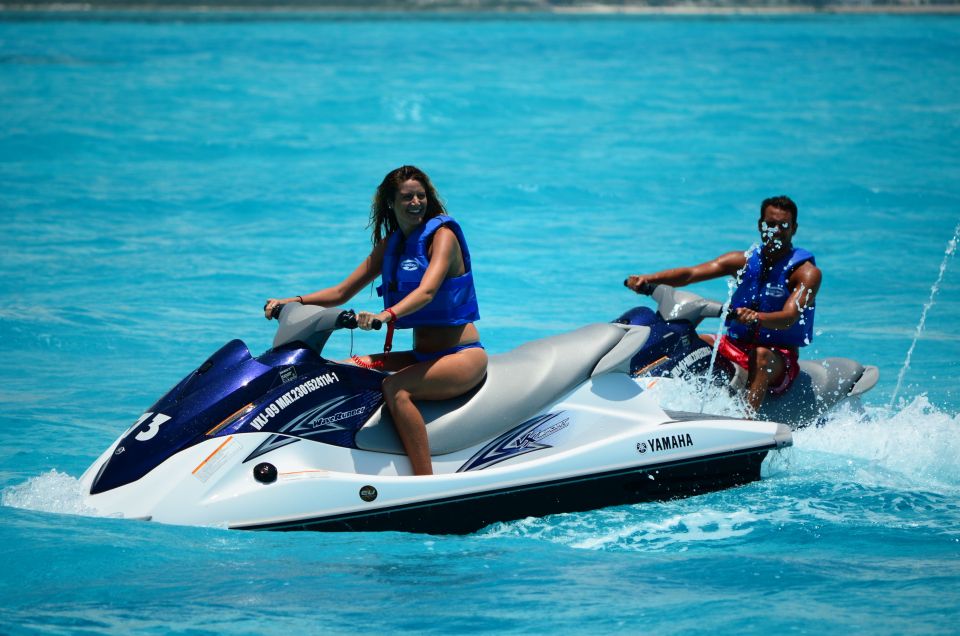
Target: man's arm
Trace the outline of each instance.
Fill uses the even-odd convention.
[[[814,306],[816,296],[822,280],[821,270],[811,263],[805,262],[793,272],[788,280],[791,292],[782,310],[775,312],[758,312],[748,308],[737,308],[734,318],[738,321],[749,324],[759,322],[762,327],[775,330],[787,329],[794,325],[800,317],[804,309]]]
[[[678,268],[660,271],[654,274],[642,275],[632,275],[627,278],[626,285],[635,291],[639,291],[644,284],[664,284],[679,287],[728,275],[734,275],[746,265],[746,258],[743,252],[739,251],[727,253],[707,262],[691,267]]]

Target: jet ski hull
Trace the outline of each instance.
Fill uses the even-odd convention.
[[[349,448],[301,439],[266,452],[254,453],[273,436],[268,433],[240,433],[208,440],[177,453],[138,480],[124,486],[86,496],[85,504],[100,514],[186,525],[207,525],[251,530],[400,531],[442,534],[469,533],[495,522],[702,494],[759,480],[761,464],[768,452],[792,444],[790,428],[783,424],[659,410],[654,394],[641,391],[626,374],[610,374],[593,379],[551,409],[493,439],[456,452],[434,457],[434,476],[411,477],[406,456]],[[98,459],[81,480],[87,489],[113,449]],[[276,472],[258,479],[257,470],[266,464]],[[618,397],[618,410],[606,408],[603,400]]]
[[[704,414],[663,411],[655,396],[622,370],[649,336],[649,328],[600,323],[526,344],[509,353],[492,356],[483,384],[453,400],[420,403],[432,452],[433,476],[414,476],[379,392],[384,374],[323,359],[320,349],[331,331],[341,327],[349,312],[298,306],[284,309],[274,348],[254,359],[241,341],[230,342],[143,414],[81,477],[85,505],[101,515],[176,524],[244,529],[365,531],[388,530],[444,534],[470,532],[495,522],[705,493],[757,480],[766,453],[793,443],[787,425]]]
[[[760,479],[761,464],[768,450],[754,451],[657,464],[639,469],[630,469],[470,494],[364,511],[270,523],[230,526],[237,529],[295,531],[401,531],[434,534],[468,534],[495,523],[562,513],[582,512],[606,507],[667,500],[703,494],[746,484]]]

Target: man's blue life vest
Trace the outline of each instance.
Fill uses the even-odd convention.
[[[396,321],[395,328],[411,328],[423,326],[447,326],[462,325],[476,321],[480,318],[473,278],[470,254],[461,228],[455,220],[445,215],[439,215],[423,222],[406,238],[399,229],[392,233],[388,239],[382,266],[382,284],[377,289],[378,295],[383,297],[385,308],[392,307],[420,285],[429,264],[428,249],[434,233],[441,227],[446,227],[454,232],[459,243],[466,272],[461,276],[445,279],[429,304],[412,314],[401,317]]]
[[[760,248],[753,250],[748,257],[741,281],[731,298],[730,311],[740,307],[746,307],[764,313],[782,311],[791,292],[787,281],[797,267],[808,261],[815,266],[815,259],[813,254],[801,248],[793,248],[791,252],[776,263],[768,271],[764,271]],[[815,307],[807,306],[798,319],[790,328],[779,330],[748,325],[729,319],[727,323],[727,333],[730,338],[749,343],[799,347],[807,345],[812,341]]]

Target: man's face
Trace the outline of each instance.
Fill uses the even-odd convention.
[[[772,206],[768,206],[764,209],[762,217],[758,224],[764,251],[775,253],[791,248],[792,238],[796,230],[796,226],[793,222],[790,212]]]

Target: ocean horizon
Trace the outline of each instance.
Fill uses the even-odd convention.
[[[288,13],[327,16],[332,13],[384,14],[409,13],[416,15],[478,15],[492,14],[579,16],[608,16],[617,17],[659,15],[782,15],[811,13],[842,14],[951,14],[960,11],[960,0],[791,0],[623,0],[619,1],[541,0],[366,0],[362,2],[351,2],[347,0],[282,0],[275,2],[264,0],[91,0],[80,2],[68,0],[0,0],[0,15],[16,16],[24,14],[47,13],[66,15],[100,14],[114,11],[156,13],[184,12],[188,14],[199,13],[236,13],[251,12],[255,15]]]

